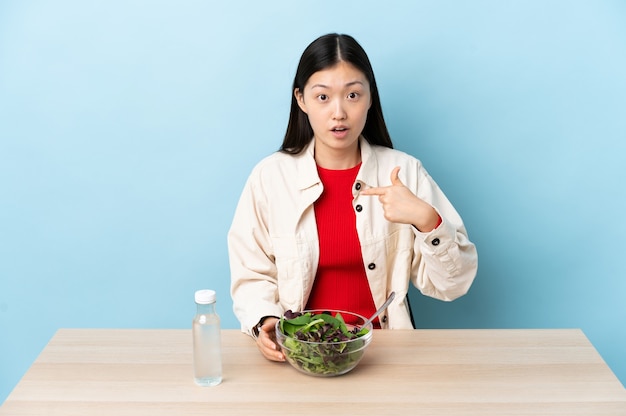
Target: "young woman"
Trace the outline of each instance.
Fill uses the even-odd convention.
[[[410,282],[425,295],[449,301],[465,294],[473,281],[477,268],[477,251],[467,234],[460,216],[417,159],[394,149],[384,120],[372,67],[363,48],[349,35],[330,34],[318,38],[305,49],[299,63],[294,81],[290,116],[284,141],[279,151],[261,161],[253,170],[243,190],[228,237],[234,311],[244,332],[257,337],[257,346],[267,359],[281,361],[285,359],[274,342],[274,323],[286,310],[323,309],[347,310],[369,318],[393,290],[396,298],[376,322],[378,328],[413,328],[407,295]]]

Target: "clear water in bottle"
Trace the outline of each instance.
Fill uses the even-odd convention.
[[[222,379],[221,341],[220,336],[220,320],[215,311],[215,295],[213,291],[197,291],[200,292],[213,292],[212,296],[205,294],[196,295],[197,312],[194,318],[192,330],[193,334],[193,351],[194,377],[195,383],[201,386],[214,386],[220,384]]]

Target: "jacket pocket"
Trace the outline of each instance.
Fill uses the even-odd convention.
[[[294,236],[272,236],[272,242],[274,251],[277,274],[277,280],[280,303],[286,309],[298,310],[301,307],[302,299],[304,274],[306,259],[300,252],[302,248]]]

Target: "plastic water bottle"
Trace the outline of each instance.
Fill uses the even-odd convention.
[[[220,333],[220,319],[215,310],[216,298],[216,293],[212,290],[199,290],[195,292],[195,300],[197,311],[192,323],[193,343],[193,354],[194,376],[195,383],[200,386],[214,386],[220,384],[222,380],[221,342]]]

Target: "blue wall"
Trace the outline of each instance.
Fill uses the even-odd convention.
[[[622,382],[626,383],[626,261],[626,193],[626,4],[622,1],[512,1],[318,2],[98,1],[4,1],[0,3],[0,403],[5,398],[59,327],[190,327],[195,288],[216,288],[224,328],[237,328],[230,302],[226,234],[241,188],[254,163],[279,146],[286,124],[292,77],[302,49],[317,36],[334,30],[354,35],[368,51],[378,78],[385,113],[396,147],[418,156],[457,207],[479,249],[479,275],[469,295],[450,304],[411,294],[419,327],[581,327]]]

